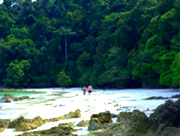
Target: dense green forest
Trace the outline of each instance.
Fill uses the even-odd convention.
[[[93,85],[93,87],[106,88],[123,88],[142,87],[155,88],[159,87],[163,88],[172,87],[176,88],[180,87],[180,0],[37,0],[35,3],[30,0],[5,0],[0,6],[0,85],[10,87],[43,87],[62,86],[69,87],[74,86]]]

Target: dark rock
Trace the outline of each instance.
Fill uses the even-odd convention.
[[[153,100],[164,99],[168,99],[168,97],[157,96],[153,96],[151,97],[143,99],[146,100]]]
[[[122,112],[119,114],[117,119],[118,123],[112,124],[113,123],[109,123],[103,128],[107,131],[96,132],[89,134],[92,136],[180,136],[180,99],[177,100],[179,101],[174,102],[170,100],[166,101],[166,103],[156,108],[154,112],[149,118],[142,112],[135,110],[132,112]]]
[[[178,95],[174,95],[170,98],[180,98],[180,94],[176,94]]]
[[[154,134],[150,135],[151,136],[180,136],[180,128],[171,127],[167,127],[166,129],[160,132],[159,131]]]
[[[107,123],[111,123],[112,122],[111,113],[108,111],[104,112],[102,112],[98,114],[93,114],[91,117],[91,119],[89,123],[88,130],[93,130],[102,129],[104,124]]]
[[[171,100],[166,101],[166,103],[161,105],[157,107],[153,114],[151,114],[150,119],[150,120],[155,121],[160,124],[164,124],[165,127],[169,127],[167,126],[174,127],[180,127],[180,99],[179,99],[175,102],[174,102]]]
[[[3,100],[0,102],[10,103],[12,101],[9,99],[5,99],[7,100]]]

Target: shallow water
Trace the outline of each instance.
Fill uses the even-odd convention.
[[[28,89],[27,91],[35,90],[39,92],[45,92],[47,93],[34,94],[30,96],[36,99],[32,99],[15,102],[9,103],[0,103],[0,117],[3,119],[10,119],[12,120],[21,116],[23,116],[26,118],[33,118],[37,116],[41,116],[41,118],[46,119],[57,117],[61,116],[77,109],[80,109],[82,117],[80,119],[76,119],[72,120],[77,123],[81,120],[89,120],[91,115],[95,113],[103,112],[108,110],[112,113],[117,114],[120,112],[124,111],[128,112],[137,109],[145,112],[149,116],[157,106],[164,103],[167,100],[143,100],[146,98],[153,96],[171,97],[172,95],[179,94],[180,92],[176,91],[172,89],[125,89],[117,90],[113,89],[113,90],[108,89],[108,90],[95,89],[91,95],[84,96],[80,88],[71,88],[67,89],[57,88],[50,88],[46,89]],[[48,123],[34,130],[48,129],[54,126],[58,126],[61,121],[53,123]],[[79,128],[77,129],[82,129],[74,133],[79,135],[83,135],[88,133],[87,128],[88,127]],[[7,129],[6,131],[0,134],[1,135],[7,136],[7,134],[15,135],[15,133],[11,132],[12,130]],[[173,101],[178,100],[176,99],[172,99]]]
[[[0,99],[5,95],[3,94],[8,94],[12,95],[16,97],[29,96],[35,96],[33,95],[39,94],[46,93],[44,92],[30,91],[27,91],[23,90],[25,91],[19,90],[9,90],[7,91],[0,91]]]

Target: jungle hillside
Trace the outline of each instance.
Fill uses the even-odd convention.
[[[53,87],[58,86],[65,87],[69,87],[89,85],[100,88],[180,88],[180,0],[38,0],[34,2],[30,0],[5,0],[0,6],[0,85],[8,87]]]

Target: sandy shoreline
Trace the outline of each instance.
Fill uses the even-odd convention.
[[[23,116],[28,119],[31,119],[35,117],[39,116],[44,119],[47,119],[55,117],[63,116],[63,115],[75,110],[80,109],[82,117],[78,119],[75,119],[76,123],[81,120],[89,120],[92,114],[103,112],[109,110],[112,114],[117,114],[120,112],[124,111],[128,112],[137,109],[143,111],[148,115],[153,112],[154,109],[161,104],[162,104],[167,100],[154,100],[148,101],[142,99],[152,96],[161,96],[165,97],[174,95],[180,92],[174,92],[170,89],[159,89],[153,90],[145,89],[134,89],[112,90],[94,90],[91,96],[83,96],[81,88],[68,88],[70,89],[54,88],[36,89],[27,89],[27,91],[34,91],[47,92],[42,94],[38,94],[33,96],[35,99],[9,103],[5,103],[1,104],[1,108],[0,113],[2,119],[10,119],[12,120],[21,116]],[[58,122],[48,123],[32,131],[38,130],[47,129],[52,127],[57,126],[61,121]],[[13,129],[7,129],[2,133],[0,133],[1,136],[14,135],[20,134],[23,132],[13,132],[12,133]],[[88,133],[87,127],[82,129],[82,131],[76,132],[78,135],[82,135]],[[68,122],[73,120],[64,120]]]

